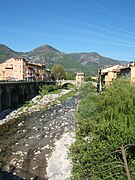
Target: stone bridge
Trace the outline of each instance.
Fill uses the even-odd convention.
[[[76,86],[76,81],[74,80],[62,80],[58,81],[58,84],[62,86],[66,84],[71,84],[75,86]]]
[[[0,82],[0,111],[3,110],[10,108],[14,108],[18,106],[19,104],[23,104],[24,102],[29,100],[35,96],[39,93],[39,87],[45,84],[50,85],[55,85],[56,82],[52,81],[47,82],[41,81],[17,81],[15,82]]]
[[[61,80],[57,81],[58,85],[61,85],[62,86],[66,84],[73,84],[78,90],[79,88],[84,82],[84,73],[76,73],[76,77],[75,80]]]

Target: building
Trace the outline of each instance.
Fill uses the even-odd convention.
[[[134,81],[135,83],[135,63],[128,63],[128,64],[121,66],[123,65],[117,65],[110,67],[102,69],[101,68],[98,72],[98,88],[97,86],[98,91],[100,91],[105,87],[106,87],[112,83],[113,81],[114,80],[121,77],[124,77],[130,80],[132,84]]]
[[[76,87],[79,88],[84,82],[84,73],[76,73]]]
[[[38,80],[44,80],[45,76],[45,70],[46,66],[43,64],[38,64],[30,62],[28,62],[25,58],[19,57],[15,58],[12,58],[6,61],[5,62],[0,64],[0,80],[18,80],[25,80],[29,81]]]

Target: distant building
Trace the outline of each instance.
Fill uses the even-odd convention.
[[[19,57],[15,58],[12,58],[8,60],[3,63],[0,64],[0,80],[25,80],[29,81],[34,80],[44,80],[45,78],[46,71],[45,70],[46,66],[43,64],[38,64],[30,62],[28,62],[25,58]]]
[[[79,88],[84,82],[84,73],[76,73],[76,87]]]
[[[108,68],[100,69],[98,72],[98,87],[97,87],[100,92],[104,87],[105,87],[111,84],[113,81],[114,80],[120,77],[125,77],[131,81],[132,83],[135,82],[135,63],[132,62],[122,66],[123,65],[116,65]]]

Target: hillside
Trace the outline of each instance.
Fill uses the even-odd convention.
[[[29,52],[24,53],[22,52],[16,52],[8,47],[4,45],[0,45],[0,62],[2,62],[12,57],[21,56],[26,58],[30,61],[38,63],[42,63],[46,64],[47,68],[51,68],[54,64],[62,64],[66,70],[74,72],[86,72],[91,74],[92,75],[96,74],[98,69],[107,66],[109,66],[117,64],[121,64],[126,63],[126,62],[115,60],[110,58],[104,57],[95,52],[79,53],[69,53],[67,54],[60,51],[48,45],[41,46]]]
[[[2,44],[0,44],[0,63],[3,62],[8,59],[12,57],[20,55],[19,54],[19,53],[14,51],[8,47]]]

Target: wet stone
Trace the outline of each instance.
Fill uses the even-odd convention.
[[[66,156],[67,151],[66,146],[71,144],[73,138],[69,132],[74,131],[74,123],[75,125],[74,117],[74,113],[76,109],[79,97],[72,97],[67,100],[61,104],[55,105],[46,110],[34,112],[29,117],[22,121],[13,125],[7,133],[6,130],[0,138],[0,150],[5,152],[4,155],[0,153],[0,160],[4,160],[7,163],[11,162],[16,166],[22,168],[27,171],[41,177],[49,177],[50,180],[57,179],[64,180],[64,177],[69,177],[71,170],[71,166]],[[8,147],[10,143],[10,150],[9,152]],[[4,142],[3,140],[4,137]],[[56,174],[57,171],[57,176]]]

